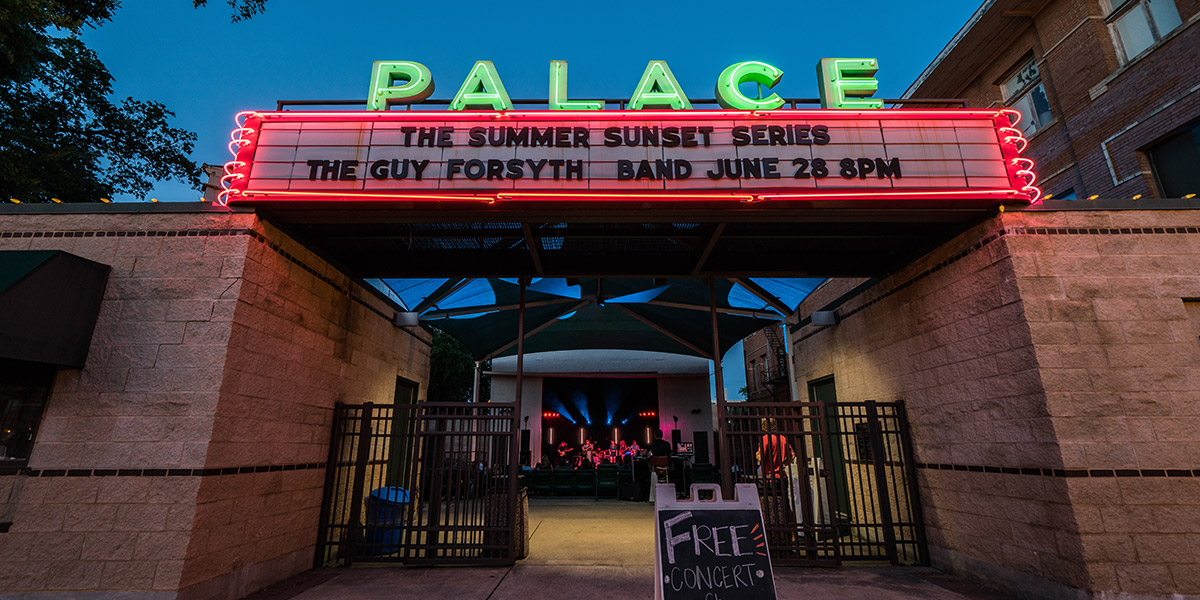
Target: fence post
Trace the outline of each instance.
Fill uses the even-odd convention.
[[[319,520],[318,539],[314,556],[314,568],[319,568],[324,564],[330,532],[331,525],[330,521],[338,468],[341,437],[338,432],[344,416],[345,405],[338,401],[334,406],[328,456],[326,465],[325,484]]]
[[[362,405],[362,413],[360,419],[357,453],[355,463],[355,471],[352,488],[351,509],[347,535],[348,541],[345,554],[345,566],[351,566],[357,550],[362,526],[361,522],[363,498],[366,471],[371,445],[373,441],[372,422],[374,403],[369,402]]]
[[[907,418],[906,406],[904,400],[897,400],[896,406],[900,443],[903,453],[909,493],[909,504],[914,520],[914,526],[919,556],[919,563],[924,566],[928,566],[930,562],[923,516],[923,509],[920,496],[916,471],[916,465],[909,424]]]
[[[891,564],[898,565],[899,561],[890,498],[888,491],[885,463],[886,448],[883,443],[877,404],[873,401],[865,401],[866,413],[869,432],[879,505],[887,556]]]

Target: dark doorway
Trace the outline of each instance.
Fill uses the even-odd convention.
[[[829,460],[822,461],[832,474],[833,488],[829,495],[838,523],[848,522],[849,493],[848,489],[844,454],[839,444],[831,444]],[[835,378],[831,375],[808,383],[810,401],[826,405],[829,409],[824,413],[828,415],[826,425],[828,434],[834,439],[840,439],[841,426],[834,406],[837,402]],[[814,453],[816,459],[823,459],[819,446]]]
[[[395,411],[395,422],[393,426],[398,437],[410,438],[414,436],[416,423],[412,418],[413,414],[411,407],[416,405],[419,387],[418,383],[397,376],[394,398],[394,405],[402,409]],[[416,467],[413,458],[414,450],[410,444],[390,444],[390,448],[387,475],[387,484],[392,487],[411,480],[412,470]]]

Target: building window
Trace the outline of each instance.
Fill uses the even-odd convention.
[[[1070,188],[1065,191],[1060,193],[1054,193],[1046,195],[1044,198],[1048,200],[1050,199],[1065,200],[1072,200],[1077,199],[1077,195],[1073,188]]]
[[[1185,299],[1184,301],[1185,309],[1194,326],[1194,332],[1197,336],[1196,340],[1200,340],[1200,299]]]
[[[1110,14],[1108,22],[1123,62],[1127,62],[1140,54],[1167,34],[1182,24],[1176,5],[1174,0],[1127,0],[1119,4]]]
[[[1021,120],[1018,126],[1027,137],[1050,122],[1053,118],[1037,64],[1035,60],[1030,60],[1028,64],[1010,78],[1001,86],[1006,105],[1020,112]]]
[[[1187,126],[1184,130],[1165,139],[1147,149],[1147,154],[1162,197],[1169,198],[1181,198],[1189,194],[1200,194],[1200,169],[1196,169],[1200,162],[1200,120]]]
[[[55,373],[55,367],[43,364],[4,359],[0,359],[0,468],[24,465],[28,460]]]

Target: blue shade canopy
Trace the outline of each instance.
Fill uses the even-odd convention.
[[[713,343],[708,282],[702,279],[597,278],[574,279],[534,278],[526,287],[525,352],[583,349],[619,349],[657,351],[711,358]],[[423,323],[445,331],[464,343],[477,361],[517,352],[519,285],[516,279],[486,278],[462,279],[374,279],[374,284],[405,307],[420,314]],[[721,354],[746,336],[766,326],[779,324],[824,279],[808,278],[715,279],[718,340]]]

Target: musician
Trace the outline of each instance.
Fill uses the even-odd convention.
[[[585,440],[581,448],[582,453],[586,462],[590,463],[594,463],[594,446],[593,442],[589,439],[585,439]]]
[[[558,463],[563,465],[567,464],[568,460],[568,455],[571,451],[571,448],[565,441],[560,443],[557,450],[558,456]]]

